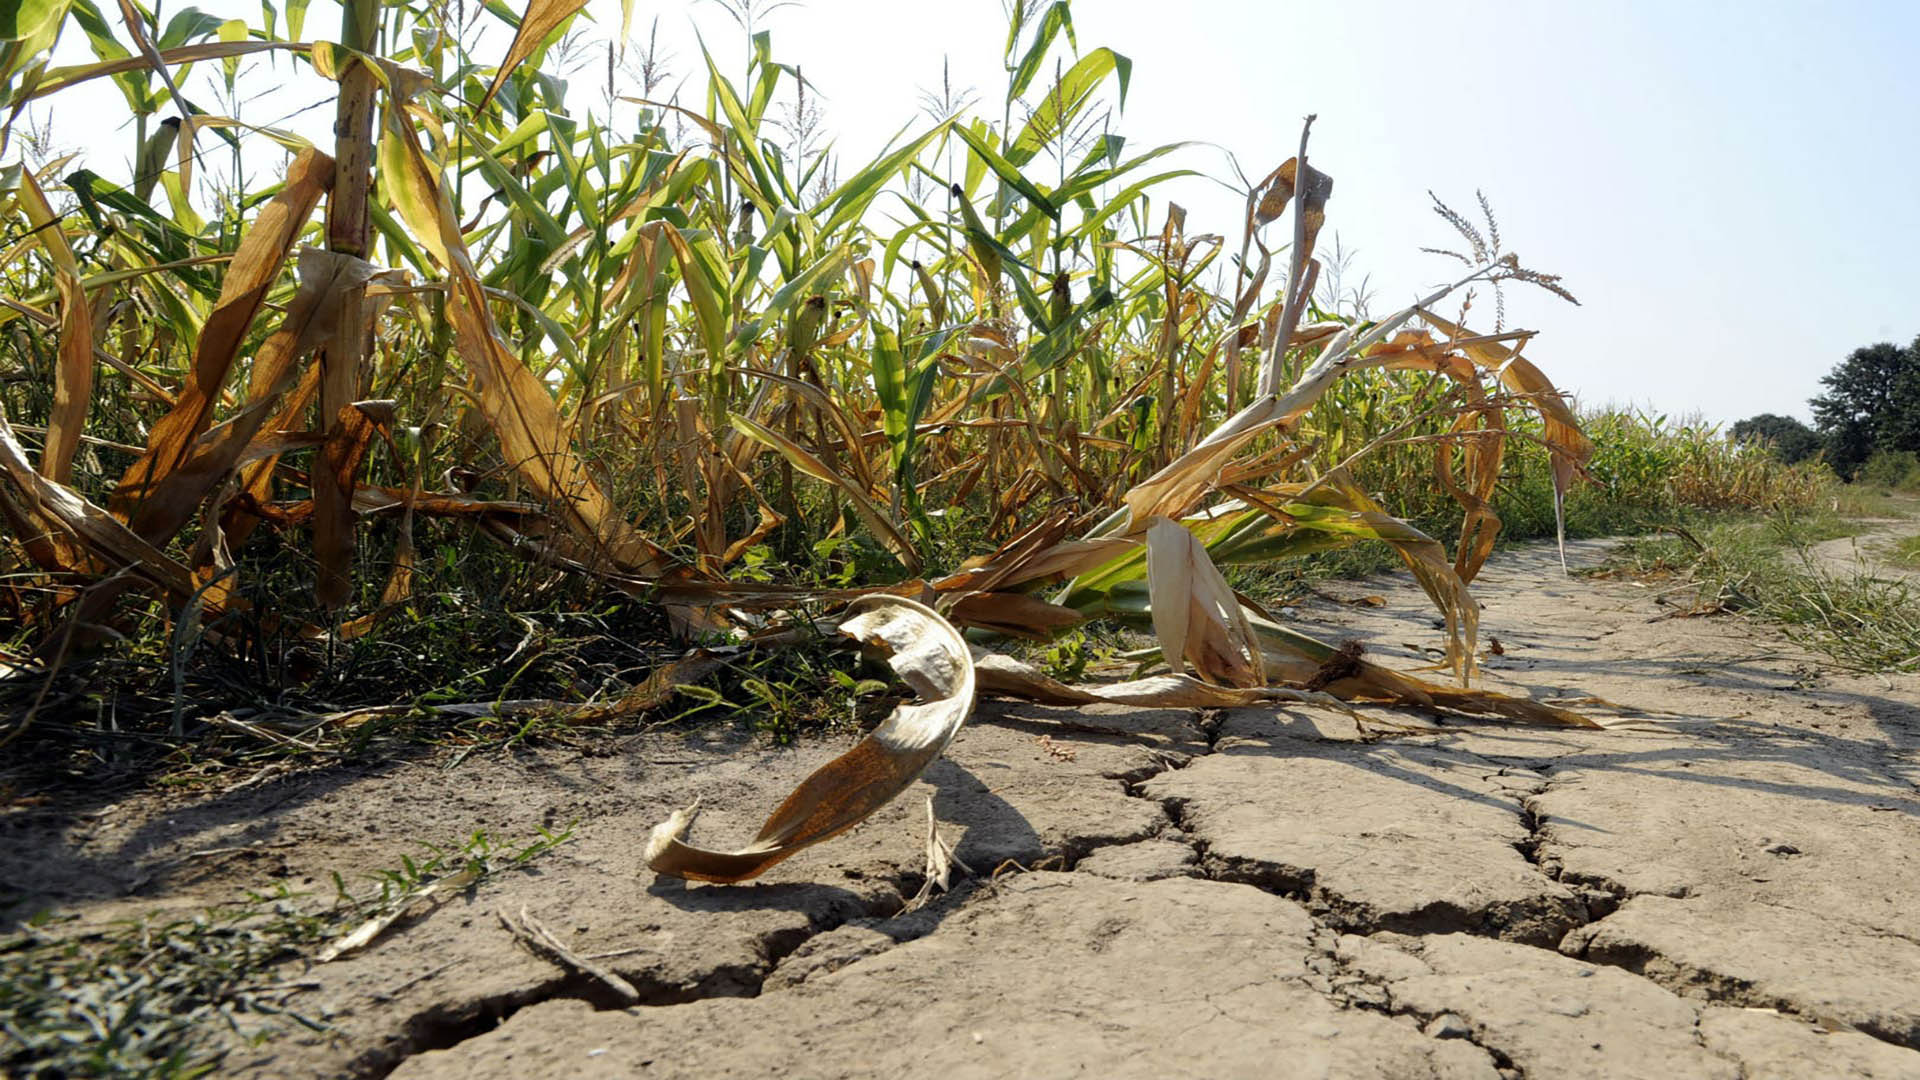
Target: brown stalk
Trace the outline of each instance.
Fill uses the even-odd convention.
[[[1276,394],[1279,389],[1280,363],[1304,307],[1309,284],[1306,277],[1313,235],[1317,230],[1317,223],[1310,229],[1310,192],[1316,185],[1313,179],[1317,174],[1309,168],[1306,150],[1311,128],[1316,116],[1310,114],[1304,122],[1295,163],[1293,191],[1295,195],[1293,246],[1291,252],[1286,302],[1259,386],[1258,396],[1263,399]],[[1325,197],[1324,190],[1320,195],[1322,201]]]
[[[319,409],[327,435],[311,484],[315,506],[316,600],[331,610],[344,603],[352,591],[349,576],[354,548],[353,473],[360,461],[346,427],[353,401],[361,397],[373,332],[364,284],[348,284],[337,305],[327,344],[320,355]],[[372,185],[373,123],[378,78],[373,68],[356,57],[348,57],[341,71],[335,118],[335,177],[327,208],[327,249],[362,260],[367,256],[370,233],[369,200]],[[342,5],[341,44],[366,56],[378,51],[381,3],[377,0],[347,0]]]

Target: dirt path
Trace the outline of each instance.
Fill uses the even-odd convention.
[[[331,1026],[233,1049],[224,1071],[249,1076],[529,1077],[946,1076],[1920,1077],[1920,679],[1831,675],[1765,627],[1733,617],[1673,619],[1635,584],[1562,577],[1549,549],[1502,554],[1480,580],[1489,682],[1546,697],[1595,697],[1674,714],[1666,730],[1577,733],[1449,722],[1415,733],[1361,733],[1349,719],[1319,711],[1058,709],[988,702],[921,785],[856,831],[778,866],[762,884],[711,888],[655,879],[641,867],[647,828],[698,794],[707,801],[694,838],[721,844],[749,836],[775,801],[838,746],[769,750],[716,738],[639,737],[608,757],[547,753],[284,777],[182,804],[135,803],[8,820],[0,873],[98,917],[155,906],[201,904],[277,877],[326,896],[327,874],[390,867],[418,844],[487,829],[510,838],[578,818],[577,840],[536,864],[401,925],[361,956],[285,973],[306,988],[291,1002]],[[1341,584],[1339,596],[1385,595],[1385,608],[1316,601],[1301,620],[1404,664],[1431,655],[1440,638],[1417,592],[1400,582]],[[515,945],[494,914],[523,908],[635,985],[645,1003],[632,1009]],[[969,881],[921,912],[898,914],[919,879],[927,799],[965,862],[997,878]],[[1583,543],[1572,557],[1591,566],[1604,547]]]
[[[1814,562],[1830,572],[1844,577],[1859,573],[1886,579],[1901,579],[1920,582],[1920,569],[1895,563],[1890,558],[1892,546],[1900,540],[1920,534],[1920,517],[1863,519],[1862,523],[1870,527],[1857,536],[1837,538],[1812,546],[1810,555]]]

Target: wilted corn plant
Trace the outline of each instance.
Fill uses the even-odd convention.
[[[1137,152],[1095,120],[1126,93],[1131,64],[1107,48],[1078,53],[1068,4],[1014,5],[1002,121],[948,114],[855,168],[776,137],[768,111],[800,77],[754,32],[744,79],[731,79],[709,55],[701,106],[638,97],[634,131],[568,113],[566,84],[538,70],[582,0],[533,0],[518,18],[488,6],[514,30],[502,57],[475,57],[464,15],[347,0],[339,41],[300,41],[302,7],[254,26],[181,12],[163,26],[134,0],[120,0],[118,26],[90,0],[51,0],[16,15],[0,63],[9,118],[71,86],[112,78],[136,117],[137,172],[127,187],[85,170],[9,165],[0,184],[10,411],[45,418],[31,427],[0,416],[0,504],[19,566],[9,591],[47,667],[100,643],[144,601],[218,649],[262,633],[330,643],[373,633],[414,596],[417,521],[462,520],[518,555],[664,607],[677,631],[778,647],[817,608],[849,636],[883,646],[926,704],[909,706],[801,787],[746,850],[714,853],[682,844],[687,814],[660,828],[653,849],[661,872],[734,881],[858,821],[910,783],[967,717],[976,689],[1048,700],[1215,706],[1276,700],[1385,701],[1540,723],[1595,726],[1565,709],[1472,689],[1477,609],[1467,590],[1501,526],[1491,504],[1515,407],[1537,414],[1525,433],[1549,452],[1559,495],[1592,451],[1552,384],[1521,354],[1527,332],[1475,333],[1435,309],[1459,290],[1516,279],[1558,289],[1454,214],[1472,248],[1460,279],[1377,323],[1337,319],[1315,306],[1316,244],[1334,182],[1300,151],[1249,188],[1236,256],[1149,197],[1171,146]],[[1365,540],[1392,545],[1445,617],[1456,688],[1390,670],[1274,622],[1229,587],[1218,565],[1266,563]],[[182,92],[191,64],[220,61],[230,91],[238,58],[267,53],[338,82],[334,146],[192,108]],[[970,650],[958,629],[1043,639],[1105,616],[1153,628],[1170,674],[1125,684],[1066,686],[1004,656]],[[1456,552],[1378,508],[1347,468],[1386,446],[1422,448],[1465,520]],[[238,551],[262,528],[308,539],[318,617],[258,610],[241,587]],[[769,578],[767,557],[853,537],[890,561],[843,587]],[[589,716],[635,711],[712,668],[696,651]],[[237,162],[213,215],[197,214],[192,169],[217,138]],[[373,581],[354,580],[355,547],[373,517],[397,519],[392,564]],[[279,182],[247,190],[237,156],[263,137],[292,151]],[[50,68],[47,48],[77,31],[98,62]],[[956,537],[998,546],[933,575]],[[882,196],[906,218],[880,228]],[[1288,219],[1279,260],[1267,229]]]

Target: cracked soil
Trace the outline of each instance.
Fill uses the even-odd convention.
[[[575,840],[537,862],[407,919],[358,956],[286,973],[305,987],[291,1003],[327,1025],[233,1046],[221,1071],[242,1076],[463,1077],[883,1076],[1920,1077],[1920,678],[1835,674],[1763,626],[1734,618],[1664,619],[1650,588],[1563,576],[1549,547],[1500,554],[1480,577],[1488,686],[1545,698],[1594,697],[1661,714],[1648,730],[1552,731],[1377,711],[1364,730],[1339,713],[1293,708],[1209,712],[987,703],[917,786],[853,832],[794,857],[751,885],[702,886],[657,879],[641,865],[648,828],[701,795],[696,837],[719,843],[750,835],[766,812],[838,745],[771,749],[717,733],[639,736],[600,756],[530,750],[445,768],[426,760],[287,775],[219,796],[37,812],[8,821],[0,874],[88,921],[207,904],[274,879],[325,892],[326,873],[392,866],[419,844],[486,830],[506,838],[577,820]],[[1305,628],[1406,668],[1431,659],[1441,637],[1412,585],[1378,581],[1333,586],[1341,595],[1387,594],[1385,607],[1318,601],[1299,610]],[[525,909],[638,988],[642,1003],[622,1008],[594,983],[517,947],[494,914]],[[960,859],[981,873],[920,910],[903,911],[920,882],[927,798]],[[1575,565],[1599,562],[1603,543],[1572,545]]]

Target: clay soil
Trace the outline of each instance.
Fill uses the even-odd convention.
[[[1645,729],[1567,732],[1376,712],[1364,726],[1335,711],[1062,709],[989,701],[920,784],[855,831],[783,863],[760,882],[723,888],[655,879],[641,859],[649,828],[699,795],[705,802],[693,838],[712,845],[744,841],[788,789],[845,744],[824,739],[776,749],[722,733],[635,736],[589,754],[545,749],[285,773],[216,794],[32,807],[5,818],[0,877],[87,924],[153,910],[192,910],[277,881],[326,897],[334,870],[352,879],[478,829],[513,839],[576,821],[572,843],[398,923],[365,952],[327,964],[283,964],[291,1004],[325,1024],[232,1043],[219,1072],[254,1077],[1254,1077],[1920,1077],[1920,678],[1842,675],[1758,623],[1735,616],[1680,618],[1634,581],[1563,576],[1550,547],[1499,555],[1478,581],[1487,684],[1548,699],[1607,699],[1652,721]],[[1403,667],[1432,662],[1441,637],[1419,592],[1397,580],[1332,585],[1298,619]],[[642,1003],[622,1006],[601,984],[521,948],[496,915],[525,911],[635,986]],[[928,804],[973,875],[917,911]],[[1575,566],[1599,563],[1605,544],[1574,544]]]

